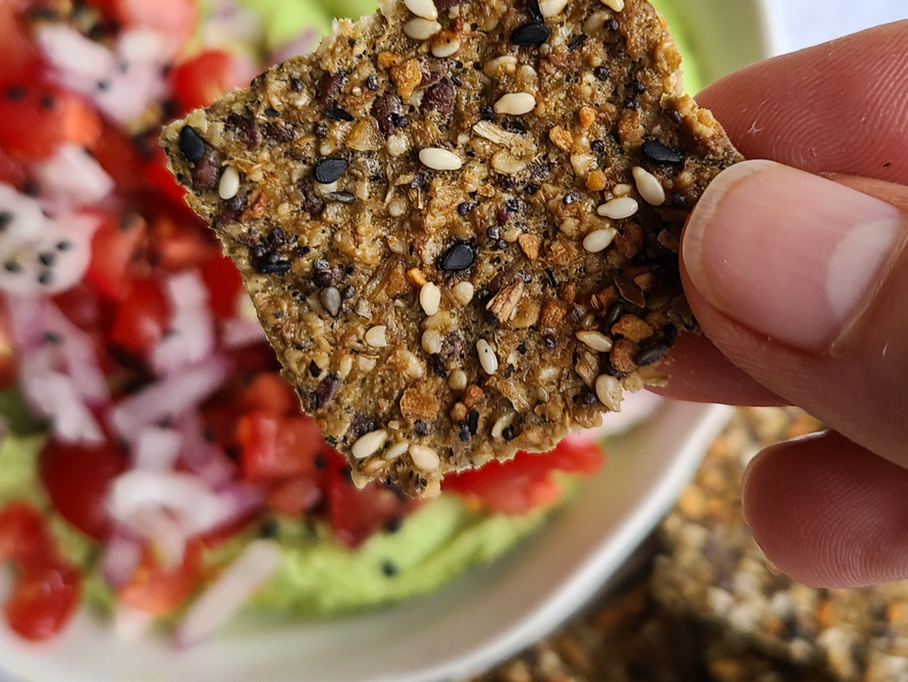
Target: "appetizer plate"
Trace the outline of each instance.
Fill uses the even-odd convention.
[[[666,402],[649,421],[608,444],[609,462],[599,476],[583,485],[576,497],[539,532],[498,563],[471,571],[434,595],[409,601],[394,608],[309,624],[244,620],[207,643],[182,651],[163,638],[149,638],[136,642],[118,642],[109,624],[82,614],[60,639],[49,645],[28,646],[0,625],[0,667],[0,682],[195,682],[206,679],[221,682],[432,682],[462,678],[491,666],[552,631],[599,592],[664,515],[692,475],[709,444],[729,418],[731,408]],[[784,51],[776,0],[676,0],[693,54],[708,81],[744,65]],[[4,592],[4,574],[0,571],[0,593]]]

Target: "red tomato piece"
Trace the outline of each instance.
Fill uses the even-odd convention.
[[[251,482],[268,483],[314,472],[316,468],[315,457],[326,447],[315,421],[305,416],[290,418],[276,416],[263,411],[253,411],[243,415],[237,427],[237,439],[241,447],[240,461],[244,479]]]
[[[202,578],[202,544],[196,540],[187,545],[182,565],[167,569],[161,567],[152,550],[146,546],[143,550],[142,560],[131,581],[120,590],[119,596],[124,604],[157,616],[162,616],[170,613],[184,604],[192,594]]]
[[[279,416],[298,413],[298,401],[291,385],[278,374],[268,372],[258,374],[243,392],[240,401],[244,410],[260,410],[272,415]]]
[[[150,279],[135,280],[129,293],[118,308],[110,336],[111,343],[124,349],[137,358],[144,358],[162,339],[168,329],[169,312],[166,299],[157,282]]]
[[[242,288],[242,280],[238,270],[229,257],[218,254],[204,263],[201,270],[202,277],[209,294],[209,305],[216,316],[227,318],[235,316],[237,312],[237,303],[239,294]]]
[[[125,469],[125,456],[109,443],[94,447],[72,444],[66,444],[50,439],[40,454],[40,472],[43,485],[54,506],[65,519],[80,531],[97,540],[103,540],[111,534],[111,524],[105,503],[110,482]]]
[[[37,73],[33,73],[19,80],[8,83],[0,99],[0,120],[4,121],[0,129],[0,143],[9,155],[20,160],[43,160],[51,157],[60,145],[67,142],[90,148],[94,146],[102,131],[101,120],[95,110],[80,98],[44,79]]]
[[[45,563],[52,557],[52,546],[44,518],[37,509],[25,502],[13,502],[0,509],[0,565],[11,560],[22,564]]]
[[[16,588],[4,608],[7,621],[12,630],[25,639],[31,641],[46,641],[56,636],[69,621],[80,604],[82,592],[82,581],[78,568],[60,560],[50,563],[23,567]]]
[[[5,309],[0,309],[0,390],[4,390],[10,387],[17,382],[19,368],[18,355],[16,347],[11,334],[11,324],[7,313]]]
[[[150,158],[145,165],[144,172],[144,179],[155,189],[159,191],[159,197],[162,195],[170,200],[173,206],[183,208],[185,207],[184,197],[187,191],[177,183],[172,173],[168,170],[166,156],[162,149],[156,147],[152,152]],[[193,215],[188,212],[186,208],[186,214]]]
[[[4,608],[4,614],[12,630],[29,641],[43,641],[56,635],[70,619],[81,599],[81,576],[78,570],[58,556],[52,539],[48,532],[45,519],[37,509],[24,502],[14,502],[0,510],[0,562],[13,561],[17,570],[18,582]]]
[[[131,216],[107,216],[95,234],[92,241],[92,257],[86,276],[87,280],[102,294],[111,299],[122,301],[130,291],[133,279],[144,274],[139,256],[147,240],[147,226],[143,218],[131,214]]]
[[[556,471],[588,475],[596,471],[602,464],[603,456],[601,449],[595,442],[578,442],[568,439],[563,441],[551,452],[540,454],[520,452],[512,459],[506,462],[492,461],[481,468],[448,475],[442,484],[445,490],[458,492],[481,503],[494,511],[510,514],[524,514],[536,508],[554,503],[561,497],[561,488],[552,475]]]
[[[102,133],[94,150],[94,154],[99,164],[114,180],[119,191],[135,191],[144,187],[144,173],[145,161],[142,157],[133,139],[127,135],[115,125],[105,123]]]
[[[356,548],[375,533],[392,526],[418,506],[420,502],[405,498],[377,481],[373,482],[361,489],[357,489],[350,479],[346,460],[336,450],[328,450],[328,465],[325,471],[325,488],[328,516],[335,535],[342,543],[351,548]]]
[[[21,20],[21,12],[27,3],[6,0],[0,4],[0,63],[4,66],[0,71],[0,86],[6,86],[19,80],[26,74],[34,71],[40,62],[40,54],[30,38]],[[3,92],[4,98],[8,93]]]
[[[318,480],[312,476],[301,476],[280,482],[271,489],[267,499],[268,508],[280,514],[291,517],[297,518],[317,507],[323,499],[323,493]]]
[[[234,55],[221,50],[205,50],[177,66],[172,75],[174,93],[181,106],[181,111],[185,113],[193,109],[210,105],[214,101],[235,88],[246,85],[244,81],[247,71]]]
[[[27,177],[22,164],[14,160],[7,155],[0,146],[0,183],[9,185],[20,191],[22,190],[26,183]]]
[[[220,249],[211,237],[208,228],[196,217],[174,212],[160,213],[154,220],[151,227],[152,243],[151,247],[158,266],[166,271],[176,271],[192,267],[198,267],[220,253]],[[170,182],[174,182],[170,175]]]

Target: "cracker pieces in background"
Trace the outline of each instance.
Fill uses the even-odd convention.
[[[517,450],[546,451],[573,427],[596,427],[603,411],[619,410],[622,392],[665,380],[654,368],[682,329],[695,326],[680,287],[677,250],[683,221],[711,178],[740,158],[715,120],[681,91],[680,58],[659,14],[644,0],[549,0],[509,3],[498,0],[384,0],[377,14],[354,23],[342,19],[313,55],[288,60],[211,106],[165,128],[162,138],[176,179],[189,190],[188,204],[210,223],[238,268],[287,379],[296,386],[303,410],[315,416],[328,441],[350,457],[355,482],[381,478],[415,496],[436,494],[444,473],[510,457]]]

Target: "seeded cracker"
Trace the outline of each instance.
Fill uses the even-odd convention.
[[[573,426],[595,427],[602,411],[619,409],[622,392],[664,380],[651,368],[671,346],[680,328],[694,326],[681,290],[676,252],[683,221],[709,180],[740,158],[713,117],[681,92],[680,58],[660,16],[644,0],[533,0],[512,4],[498,0],[383,0],[379,13],[354,24],[343,20],[312,56],[290,59],[213,105],[165,128],[162,139],[177,180],[189,189],[189,205],[211,224],[240,270],[264,328],[306,412],[315,416],[327,439],[351,458],[357,483],[374,477],[398,482],[411,495],[434,495],[444,473],[510,457],[517,449],[548,450]]]

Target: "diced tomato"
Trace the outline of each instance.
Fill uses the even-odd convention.
[[[356,548],[376,532],[392,526],[418,506],[419,502],[405,498],[378,482],[373,482],[361,489],[356,488],[349,477],[347,461],[335,450],[329,450],[327,454],[328,465],[325,471],[325,492],[327,499],[327,512],[334,533],[340,542],[351,548]]]
[[[0,143],[9,155],[20,160],[42,160],[51,157],[60,145],[67,142],[90,148],[94,146],[102,132],[101,120],[95,110],[80,98],[44,79],[36,72],[26,77],[6,84],[0,100],[0,120],[4,121],[0,129]]]
[[[5,617],[11,629],[30,642],[47,640],[58,634],[71,617],[81,600],[81,576],[77,569],[59,556],[40,511],[25,503],[11,503],[0,511],[0,564],[11,560],[17,569],[18,581],[4,608]]]
[[[143,550],[142,560],[133,577],[120,591],[119,596],[125,605],[159,616],[167,615],[183,605],[192,594],[202,578],[202,544],[196,540],[187,545],[182,564],[173,568],[162,568],[152,549],[146,546]]]
[[[137,358],[144,358],[155,347],[165,334],[168,328],[169,312],[166,299],[157,282],[151,279],[142,279],[134,282],[130,291],[118,309],[110,336],[111,343],[124,349]]]
[[[300,476],[279,483],[272,487],[267,499],[268,508],[280,514],[294,518],[298,518],[306,512],[310,511],[319,505],[323,499],[323,493],[319,481],[313,476]]]
[[[104,125],[102,133],[94,150],[94,154],[99,164],[114,180],[119,191],[134,192],[144,187],[144,169],[146,161],[142,157],[133,139],[117,127],[109,123]]]
[[[266,372],[257,375],[243,392],[240,401],[244,410],[260,410],[274,416],[281,416],[298,412],[298,401],[291,385],[276,373]]]
[[[248,69],[241,64],[236,56],[221,50],[207,50],[199,53],[176,67],[172,75],[174,93],[181,106],[181,112],[185,113],[193,109],[210,105],[214,101],[235,88],[245,85]]]
[[[104,220],[92,240],[92,258],[86,276],[87,280],[102,294],[114,300],[123,301],[131,290],[132,279],[144,275],[146,270],[138,257],[147,242],[147,226],[143,218],[135,215],[125,216],[108,215]]]
[[[9,185],[20,191],[22,190],[26,183],[27,177],[22,164],[14,160],[7,155],[0,146],[0,183]]]
[[[18,378],[19,363],[18,360],[18,353],[11,335],[11,326],[9,318],[5,308],[0,308],[0,390],[4,390],[15,384]]]
[[[207,230],[195,216],[190,216],[173,211],[166,211],[158,214],[153,221],[151,227],[152,242],[151,250],[159,268],[169,271],[176,271],[191,267],[198,267],[220,253],[219,248],[209,235]]]
[[[237,268],[228,257],[219,254],[203,263],[201,273],[209,293],[209,305],[216,316],[226,318],[233,317],[237,312],[237,303],[239,294],[242,288],[242,280]]]
[[[111,481],[124,470],[126,462],[122,453],[109,443],[96,446],[88,446],[62,443],[55,440],[49,440],[40,454],[40,471],[42,482],[54,506],[67,521],[84,533],[97,540],[104,540],[111,534],[111,524],[105,502]]]
[[[270,483],[316,471],[315,457],[326,447],[315,421],[308,417],[280,417],[260,410],[244,414],[237,427],[237,438],[241,448],[241,466],[244,479],[251,482]]]
[[[45,563],[52,555],[52,547],[44,519],[38,510],[26,502],[13,502],[0,509],[0,565],[10,560],[22,563]]]
[[[177,39],[181,46],[193,35],[198,18],[198,0],[159,0],[152,2],[145,0],[87,0],[87,3],[100,11],[109,19],[122,24],[128,28],[148,28]]]
[[[186,190],[177,183],[172,173],[168,170],[166,155],[162,149],[156,148],[151,152],[151,157],[144,166],[144,177],[151,186],[156,189],[176,206],[181,208],[185,207],[185,200]]]
[[[24,75],[35,70],[40,62],[40,56],[36,47],[30,39],[21,20],[21,12],[27,3],[15,1],[4,0],[0,5],[0,63],[3,67],[0,71],[0,88],[6,86],[21,79]],[[2,96],[7,96],[5,91]]]
[[[594,442],[581,442],[568,438],[560,443],[552,452],[541,454],[520,452],[512,459],[506,462],[492,461],[481,468],[448,475],[445,479],[443,486],[446,491],[455,491],[480,502],[491,510],[508,514],[524,514],[535,508],[549,505],[561,498],[561,487],[552,475],[556,471],[581,474],[591,474],[601,466],[603,459],[601,448]]]
[[[45,641],[56,636],[70,620],[80,603],[82,591],[82,579],[77,568],[63,561],[57,561],[52,563],[23,567],[16,588],[5,606],[5,615],[10,628],[20,636],[29,641]]]

